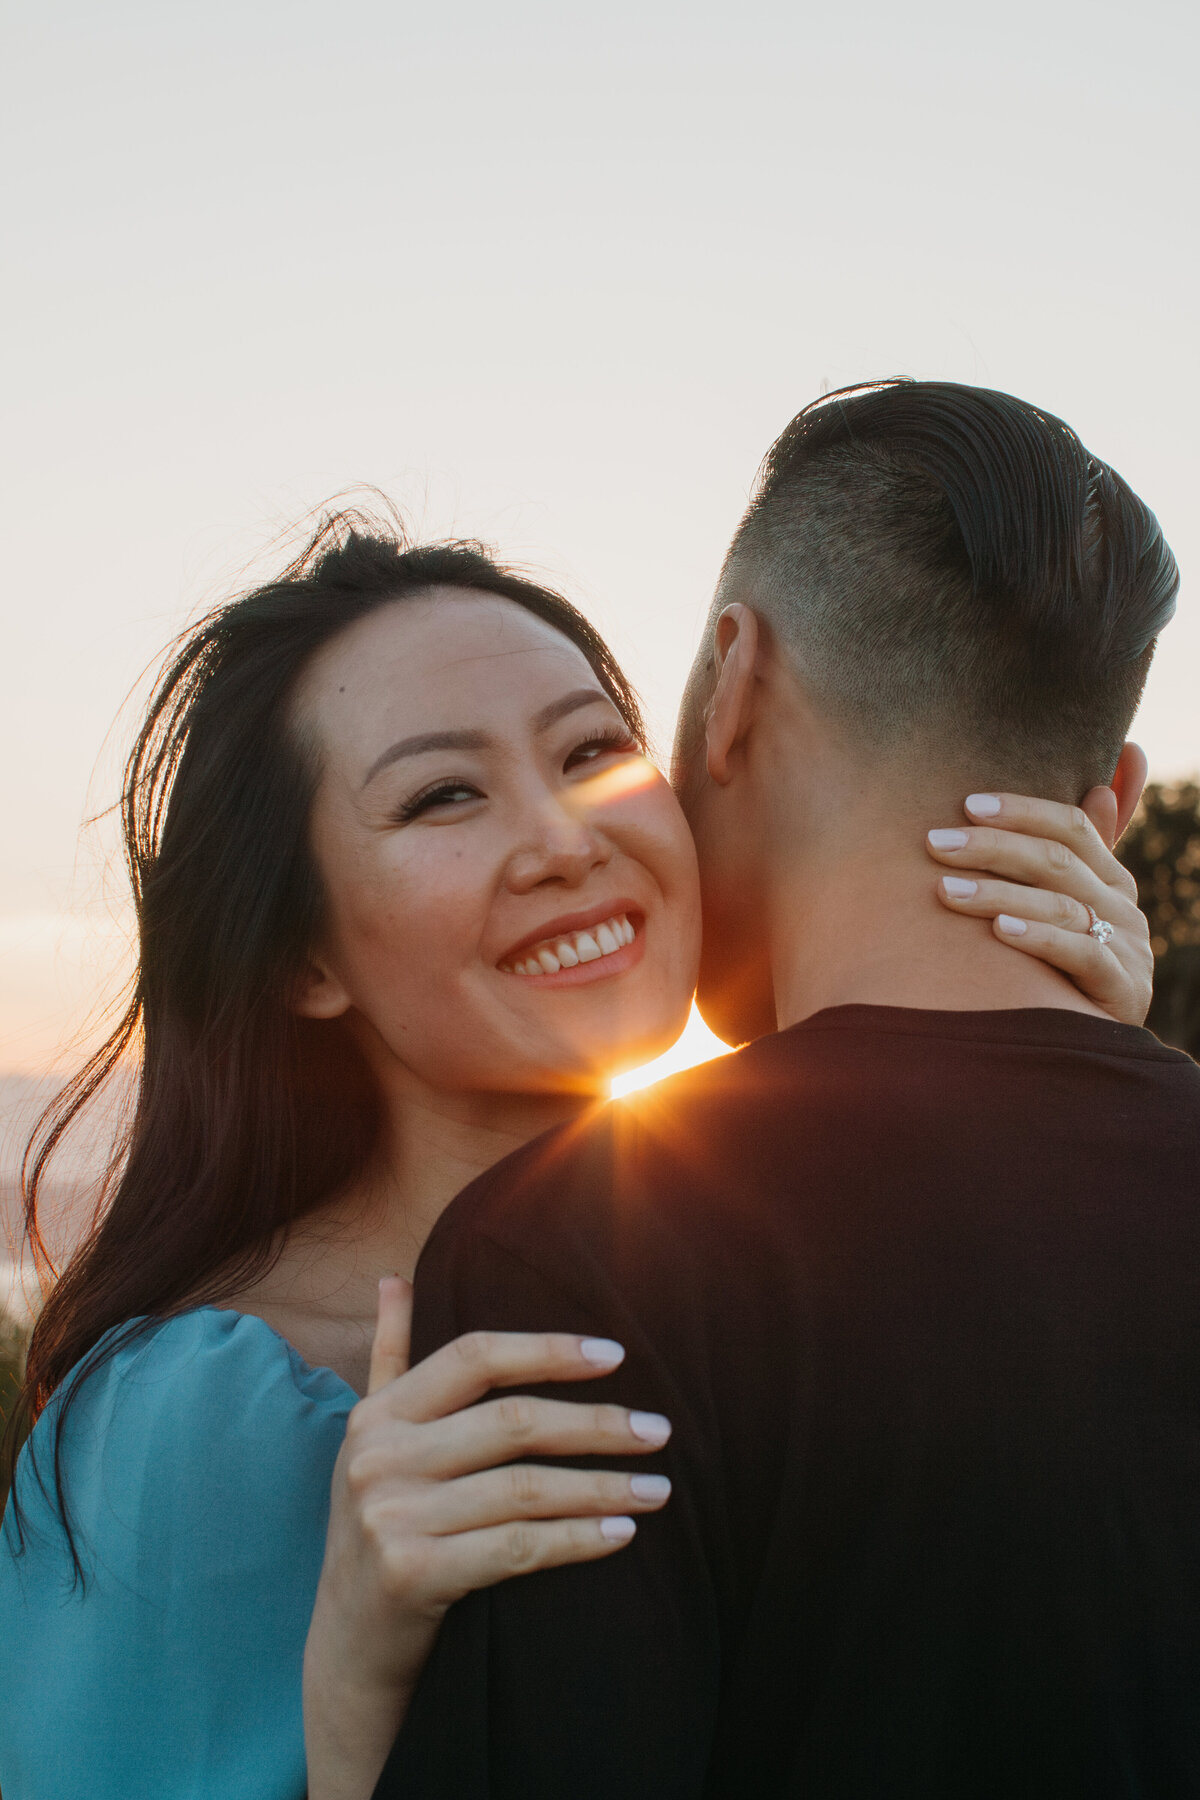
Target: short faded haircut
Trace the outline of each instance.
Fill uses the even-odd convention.
[[[804,408],[771,447],[726,561],[717,604],[741,597],[759,611],[788,650],[800,679],[827,714],[876,751],[898,750],[917,739],[985,758],[1000,777],[1072,798],[1110,778],[1145,682],[1157,634],[1175,611],[1178,569],[1154,514],[1110,467],[1089,453],[1065,422],[1005,393],[957,384],[897,379],[839,390]]]

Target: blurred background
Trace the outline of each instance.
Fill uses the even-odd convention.
[[[88,1038],[128,968],[128,930],[109,807],[148,665],[198,610],[283,561],[314,506],[362,483],[385,491],[419,534],[472,533],[562,585],[596,620],[635,679],[663,744],[715,574],[764,450],[793,413],[826,387],[894,372],[1008,388],[1064,416],[1157,510],[1184,570],[1184,592],[1136,727],[1162,794],[1141,870],[1145,895],[1175,909],[1156,929],[1163,952],[1200,944],[1197,906],[1200,623],[1188,580],[1200,557],[1197,445],[1196,8],[1182,0],[1012,0],[1002,9],[946,3],[652,0],[595,7],[451,0],[425,8],[390,0],[209,0],[205,6],[10,0],[2,19],[6,399],[3,482],[7,648],[0,671],[0,1181],[11,1217],[16,1150],[31,1115]],[[82,1145],[63,1187],[85,1179],[95,1146]]]

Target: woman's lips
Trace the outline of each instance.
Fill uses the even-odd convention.
[[[632,920],[626,911],[612,913],[594,923],[571,930],[552,931],[498,964],[500,971],[535,986],[574,986],[620,974],[639,962],[644,952],[644,922],[636,912]]]
[[[584,908],[553,917],[511,944],[497,960],[498,966],[511,968],[544,945],[550,945],[583,931],[594,932],[600,925],[616,919],[630,919],[636,928],[643,917],[642,909],[629,897],[617,895]]]

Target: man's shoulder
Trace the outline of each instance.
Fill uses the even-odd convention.
[[[498,1243],[547,1246],[551,1239],[604,1238],[619,1230],[624,1242],[665,1228],[681,1212],[694,1228],[708,1210],[724,1211],[738,1175],[742,1204],[760,1152],[786,1133],[802,1163],[804,1142],[828,1124],[830,1093],[821,1094],[821,1058],[801,1035],[789,1032],[764,1039],[593,1109],[577,1120],[548,1132],[494,1166],[457,1196],[435,1228],[431,1246],[484,1233]]]
[[[712,1289],[725,1286],[734,1233],[743,1294],[765,1294],[774,1279],[772,1220],[780,1211],[779,1131],[803,1141],[808,1104],[783,1074],[780,1057],[756,1044],[591,1111],[511,1154],[455,1197],[431,1232],[417,1267],[414,1343],[422,1353],[462,1331],[482,1325],[498,1330],[575,1329],[658,1337],[691,1330],[686,1320],[713,1319],[726,1303]],[[789,1173],[804,1187],[803,1157],[797,1155]],[[776,1146],[774,1161],[763,1152],[768,1139]]]
[[[840,1197],[931,1161],[954,1139],[958,1156],[993,1163],[1015,1153],[1011,1134],[997,1126],[997,1105],[1023,1117],[1026,1137],[1067,1132],[1098,1151],[1119,1114],[1122,1136],[1151,1148],[1200,1126],[1200,1077],[1188,1058],[1167,1049],[1146,1032],[1062,1010],[959,1014],[856,1005],[836,1008],[605,1106],[545,1135],[497,1164],[456,1198],[433,1233],[438,1241],[481,1233],[511,1245],[599,1242],[700,1233],[708,1220],[752,1236],[760,1222],[770,1231],[783,1201],[789,1214],[806,1214],[834,1192]]]
[[[481,1323],[496,1329],[537,1329],[570,1298],[578,1303],[576,1324],[621,1335],[634,1316],[659,1337],[708,1330],[732,1317],[741,1342],[767,1324],[825,1308],[860,1310],[884,1293],[936,1291],[947,1267],[1003,1269],[1012,1246],[1053,1230],[1077,1257],[1095,1252],[1093,1219],[1108,1219],[1105,1256],[1195,1262],[1195,1162],[1200,1143],[1200,1075],[1192,1063],[1134,1029],[1060,1011],[975,1015],[845,1006],[600,1109],[535,1141],[492,1169],[453,1200],[429,1237],[416,1282],[423,1340],[440,1341]]]

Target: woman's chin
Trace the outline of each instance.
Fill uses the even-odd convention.
[[[670,1017],[656,1022],[635,1035],[626,1034],[610,1042],[595,1062],[596,1079],[602,1080],[606,1093],[612,1081],[644,1067],[664,1055],[677,1043],[687,1024],[690,1005],[671,1013]]]

